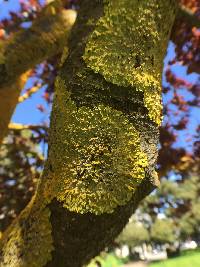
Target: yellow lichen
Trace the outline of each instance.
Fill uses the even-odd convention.
[[[169,30],[173,24],[175,1],[145,0],[140,1],[136,0],[131,1],[127,0],[118,1],[112,0],[106,0],[104,3],[104,16],[100,18],[96,25],[95,29],[88,39],[84,55],[83,57],[88,67],[97,73],[101,73],[107,81],[122,86],[131,86],[136,90],[144,92],[144,104],[148,109],[150,118],[158,124],[161,122],[161,112],[162,108],[161,101],[161,76],[163,64],[163,60],[166,50],[167,43],[169,35]],[[163,25],[163,18],[168,18]]]
[[[51,225],[49,221],[50,214],[50,210],[46,207],[40,207],[34,202],[36,198],[33,198],[26,208],[22,212],[17,219],[8,229],[4,234],[0,244],[4,246],[1,250],[1,254],[0,258],[1,262],[0,267],[43,267],[51,258],[51,252],[53,249],[53,242],[51,234]]]
[[[139,133],[122,112],[116,110],[102,104],[100,104],[92,108],[84,106],[77,109],[76,104],[70,99],[70,95],[61,79],[57,80],[56,100],[53,112],[56,119],[56,127],[52,132],[50,137],[51,141],[51,147],[49,153],[50,158],[54,158],[53,165],[54,165],[52,178],[49,182],[45,181],[44,190],[45,194],[49,193],[48,198],[56,198],[64,204],[62,205],[72,211],[82,213],[91,212],[96,214],[100,214],[106,212],[112,212],[119,205],[123,205],[130,200],[136,188],[145,176],[145,169],[148,165],[146,154],[141,150]]]

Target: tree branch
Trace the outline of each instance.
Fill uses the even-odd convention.
[[[72,10],[63,10],[59,13],[54,15],[49,15],[47,11],[45,16],[40,16],[33,24],[29,29],[22,30],[18,32],[7,41],[2,41],[1,46],[0,44],[1,49],[0,72],[0,88],[6,84],[10,84],[14,81],[23,73],[32,68],[37,64],[52,56],[61,52],[63,48],[66,44],[66,40],[68,36],[72,26],[74,23],[76,15],[76,12]]]
[[[37,64],[48,58],[61,52],[66,44],[69,34],[76,17],[76,12],[72,10],[62,10],[61,12],[54,14],[49,13],[47,6],[45,10],[33,24],[29,29],[24,30],[24,29],[17,33],[9,39],[0,43],[0,144],[7,133],[7,127],[18,101],[20,93],[27,79],[27,72],[25,76],[23,73],[34,67]]]
[[[48,129],[48,127],[44,125],[27,125],[16,123],[9,123],[8,127],[10,131],[11,130],[18,131],[29,129],[28,130],[38,131],[39,130],[43,130],[47,131]]]

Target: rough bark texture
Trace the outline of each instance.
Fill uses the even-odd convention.
[[[90,213],[86,214],[79,214],[68,210],[62,207],[60,203],[56,201],[52,202],[49,207],[51,211],[51,215],[50,219],[52,226],[52,233],[56,250],[53,251],[51,261],[47,263],[45,267],[52,267],[57,266],[62,267],[70,267],[72,266],[81,267],[97,255],[118,236],[137,207],[139,202],[155,188],[156,184],[155,184],[147,178],[143,182],[139,187],[131,201],[127,205],[119,207],[112,213],[110,214],[95,215]],[[58,225],[60,229],[58,230]]]
[[[25,78],[26,74],[22,74],[24,73],[46,59],[61,52],[66,44],[66,41],[72,26],[75,20],[76,13],[72,10],[66,10],[54,15],[48,15],[39,17],[39,19],[35,21],[31,28],[26,30],[22,30],[6,41],[2,41],[0,44],[0,144],[7,133],[7,127],[13,113],[18,102],[18,98],[26,80]]]
[[[56,90],[52,113],[48,159],[36,194],[31,202],[5,234],[1,242],[1,252],[0,267],[11,267],[80,267],[96,255],[118,235],[141,200],[150,193],[157,183],[155,168],[157,154],[158,132],[158,126],[161,120],[160,102],[162,65],[170,32],[176,12],[177,5],[175,0],[131,0],[92,0],[81,0],[78,19],[70,38],[69,45],[69,55],[65,60],[56,83]]]

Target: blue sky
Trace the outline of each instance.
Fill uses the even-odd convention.
[[[9,11],[15,11],[19,10],[20,6],[19,4],[19,0],[11,0],[3,1],[5,0],[0,0],[0,19],[7,18],[9,18]]]
[[[189,109],[189,122],[188,126],[186,130],[179,131],[178,142],[173,146],[178,147],[186,147],[190,151],[192,148],[191,144],[193,143],[191,142],[187,142],[189,135],[193,133],[197,125],[200,125],[200,108],[194,107],[193,107]],[[199,75],[195,73],[187,74],[187,69],[186,67],[181,65],[182,64],[176,64],[172,66],[171,65],[171,70],[180,78],[187,79],[187,81],[193,83],[197,83],[200,79]],[[164,70],[167,66],[167,62],[171,60],[174,56],[175,54],[174,50],[175,50],[174,44],[170,42],[168,47],[168,51],[164,62],[165,64]],[[183,95],[187,101],[192,100],[194,97],[190,92],[183,87],[179,89],[179,94]],[[172,91],[168,94],[167,98],[165,94],[163,96],[163,103],[166,104],[172,96],[173,95],[173,91]],[[175,125],[178,118],[175,116],[173,116],[173,122]],[[167,85],[164,75],[163,78],[163,85]],[[164,122],[166,122],[167,118],[164,118]]]
[[[20,0],[0,0],[0,19],[8,18],[10,17],[9,12],[11,11],[15,11],[19,10],[20,6]],[[45,0],[40,0],[40,3],[45,3]],[[25,2],[29,3],[29,0],[23,0],[23,2]]]
[[[41,88],[37,93],[33,94],[30,98],[26,100],[22,103],[17,106],[15,112],[12,117],[12,121],[16,123],[29,124],[39,124],[47,120],[48,120],[50,111],[48,110],[49,108],[46,103],[42,97],[45,88]],[[37,109],[37,105],[40,104],[41,104],[49,111],[46,113],[42,113]],[[31,87],[33,81],[29,80],[26,85],[25,89]],[[24,90],[22,93],[23,94]]]

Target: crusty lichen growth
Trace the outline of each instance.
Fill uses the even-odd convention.
[[[40,192],[49,200],[55,198],[63,203],[63,206],[72,211],[83,213],[91,212],[97,214],[113,212],[117,206],[126,204],[130,200],[139,184],[146,175],[154,175],[155,155],[150,155],[151,151],[148,146],[157,146],[152,133],[147,137],[147,128],[151,123],[154,133],[156,125],[146,117],[148,107],[149,117],[159,125],[161,118],[160,86],[162,69],[167,40],[173,19],[168,18],[174,11],[174,1],[139,1],[115,1],[111,0],[104,3],[104,16],[99,19],[94,31],[92,26],[96,21],[92,18],[87,21],[85,27],[93,32],[88,39],[85,36],[77,40],[78,48],[72,44],[72,52],[64,63],[56,84],[56,90],[52,115],[49,149],[49,159],[46,165],[48,171]],[[144,135],[136,129],[144,126]],[[139,118],[140,126],[135,120],[136,114]],[[162,26],[164,20],[167,24]],[[151,139],[153,144],[148,143]]]
[[[144,92],[144,104],[148,109],[150,118],[159,125],[162,118],[161,113],[162,109],[161,100],[161,77],[164,57],[171,27],[175,16],[175,0],[170,1],[150,0],[149,1],[143,0],[140,1],[136,0],[123,0],[119,1],[113,0],[104,0],[104,16],[99,19],[96,25],[96,29],[92,33],[88,39],[85,51],[84,59],[87,65],[97,73],[101,73],[107,81],[126,87],[131,85],[136,90]]]
[[[40,267],[44,266],[51,258],[51,252],[53,249],[53,242],[51,234],[51,225],[49,219],[50,215],[50,211],[46,206],[46,208],[40,203],[35,203],[35,197],[32,200],[18,218],[8,229],[4,234],[0,245],[1,252],[0,257],[0,267]]]
[[[102,104],[92,107],[83,106],[77,109],[76,105],[70,98],[70,94],[60,77],[56,84],[56,96],[53,114],[56,119],[56,123],[50,137],[52,143],[49,156],[53,161],[53,173],[52,180],[44,185],[44,191],[47,198],[56,198],[64,204],[62,205],[72,211],[83,213],[91,212],[97,214],[108,213],[112,212],[117,206],[126,204],[131,198],[136,188],[145,176],[145,169],[148,164],[146,155],[141,148],[139,135],[133,124],[131,124],[123,113]]]
[[[63,202],[63,206],[71,210],[82,213],[89,212],[97,213],[112,212],[116,206],[125,204],[131,197],[136,187],[145,175],[144,169],[147,165],[147,160],[145,155],[140,149],[140,140],[137,131],[128,121],[122,113],[104,105],[100,105],[92,109],[88,107],[82,107],[77,110],[76,106],[73,102],[69,100],[64,112],[63,121],[59,122],[64,126],[64,136],[61,135],[60,142],[64,141],[61,148],[63,153],[64,160],[64,164],[58,165],[60,172],[57,180],[61,175],[61,181],[60,188],[57,199]]]

